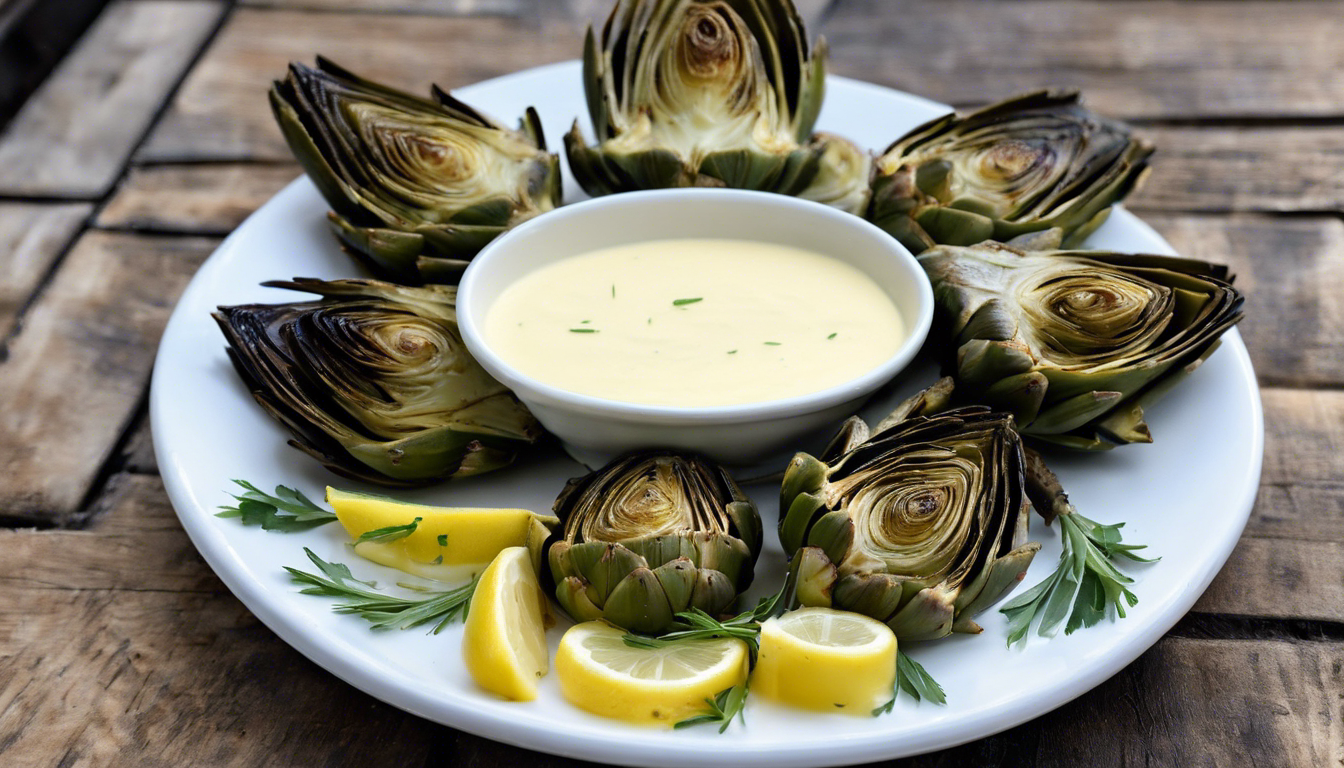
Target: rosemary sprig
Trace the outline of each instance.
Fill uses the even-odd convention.
[[[1113,608],[1118,619],[1126,616],[1125,607],[1137,605],[1138,597],[1125,587],[1134,580],[1118,570],[1114,561],[1122,557],[1135,562],[1153,562],[1134,553],[1146,547],[1124,543],[1120,531],[1124,523],[1103,525],[1082,516],[1070,501],[1055,473],[1049,469],[1040,453],[1030,448],[1024,451],[1026,490],[1033,505],[1049,524],[1056,519],[1060,521],[1062,552],[1057,569],[1047,578],[999,609],[1009,618],[1008,645],[1025,640],[1034,619],[1040,616],[1038,635],[1053,638],[1062,624],[1067,636],[1078,629],[1095,625]]]
[[[1125,524],[1102,525],[1075,512],[1058,516],[1063,549],[1057,569],[1047,578],[999,609],[1009,618],[1008,645],[1025,639],[1034,620],[1039,615],[1041,619],[1037,632],[1041,637],[1053,637],[1063,624],[1066,636],[1080,628],[1091,627],[1107,615],[1108,606],[1113,607],[1118,618],[1124,618],[1126,605],[1133,607],[1139,600],[1126,586],[1134,580],[1117,569],[1113,561],[1121,557],[1137,562],[1153,562],[1134,553],[1145,546],[1124,544],[1119,529]]]
[[[745,681],[720,692],[713,699],[705,698],[708,709],[705,713],[693,716],[675,723],[673,727],[677,729],[703,724],[719,724],[719,733],[724,733],[735,717],[745,725],[743,710],[748,691],[748,683]]]
[[[236,479],[232,481],[245,490],[240,494],[230,494],[237,500],[234,506],[222,505],[216,516],[223,518],[238,518],[243,525],[259,525],[266,531],[294,532],[307,530],[336,520],[335,514],[318,506],[298,490],[280,485],[276,487],[274,495],[267,494],[246,481]]]
[[[370,622],[374,630],[407,629],[435,621],[432,633],[436,634],[452,622],[465,619],[477,581],[473,579],[468,585],[444,592],[427,591],[411,585],[400,585],[423,593],[423,597],[411,598],[397,597],[363,587],[375,588],[374,583],[355,579],[346,565],[325,561],[305,546],[304,551],[321,575],[285,566],[295,583],[308,586],[300,593],[341,598],[345,601],[332,607],[337,613],[357,615]]]
[[[898,650],[897,659],[896,679],[892,698],[884,704],[871,711],[874,717],[891,712],[900,692],[904,692],[918,702],[926,700],[939,705],[946,705],[945,691],[925,669],[925,668],[902,651]]]
[[[628,633],[622,637],[626,645],[637,648],[662,648],[677,642],[692,640],[720,638],[735,638],[743,640],[747,644],[750,658],[750,665],[754,667],[759,647],[760,625],[767,619],[782,612],[786,595],[791,595],[794,581],[791,574],[779,591],[773,595],[760,600],[755,608],[721,622],[698,608],[676,614],[676,618],[686,625],[686,629],[676,630],[657,637]]]

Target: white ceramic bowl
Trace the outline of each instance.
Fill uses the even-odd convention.
[[[893,238],[863,219],[824,205],[775,194],[728,189],[680,189],[626,193],[579,202],[531,220],[496,239],[474,258],[458,289],[458,318],[466,346],[487,371],[513,390],[577,460],[594,467],[619,454],[636,448],[667,447],[698,451],[729,465],[750,466],[796,448],[800,436],[842,421],[911,361],[929,332],[933,303],[929,282],[914,257]],[[507,286],[529,271],[568,257],[623,244],[671,238],[727,238],[776,243],[812,250],[847,262],[869,275],[893,300],[909,330],[909,337],[887,361],[857,378],[831,388],[801,396],[740,405],[709,407],[656,406],[614,401],[564,390],[520,372],[493,351],[482,330],[489,307]]]

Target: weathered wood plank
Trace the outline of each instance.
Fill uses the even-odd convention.
[[[461,18],[440,16],[310,13],[242,8],[235,12],[199,65],[195,67],[142,152],[141,158],[160,160],[201,159],[241,159],[286,160],[292,159],[273,121],[265,94],[272,80],[283,76],[290,60],[310,62],[319,52],[365,76],[417,92],[426,92],[432,82],[449,89],[532,66],[574,58],[582,48],[579,24],[496,17]],[[511,124],[518,116],[500,114],[499,119]]]
[[[1265,388],[1261,392],[1264,405],[1266,438],[1261,492],[1247,530],[1247,535],[1333,542],[1344,542],[1344,451],[1344,391],[1335,391]]]
[[[125,445],[125,456],[122,470],[126,472],[151,475],[159,473],[152,436],[152,432],[148,418],[142,418],[133,430]]]
[[[200,559],[176,522],[156,478],[129,478],[134,490],[112,509],[97,532],[0,532],[0,579],[7,597],[0,606],[0,661],[11,674],[0,675],[0,764],[12,766],[340,765],[400,766],[421,764],[445,742],[448,730],[401,712],[353,690],[282,643],[227,592]]]
[[[217,241],[203,238],[147,237],[92,231],[78,240],[51,284],[24,318],[23,328],[11,345],[9,358],[0,368],[0,477],[0,516],[65,525],[78,520],[79,504],[134,413],[145,388],[159,336],[180,290]]]
[[[1046,86],[1082,88],[1095,108],[1118,116],[1151,118],[1267,115],[1338,116],[1344,108],[1344,81],[1335,75],[1344,62],[1344,50],[1337,41],[1344,32],[1344,4],[1319,2],[1154,2],[1143,0],[1036,0],[1026,2],[849,0],[837,4],[820,29],[830,42],[832,70],[955,104],[977,104]]]
[[[0,141],[0,193],[94,198],[106,191],[225,8],[223,3],[198,0],[139,0],[111,4],[77,47],[25,105]]]
[[[1071,704],[1040,718],[1040,746],[1033,763],[1040,768],[1055,766],[1332,766],[1344,765],[1344,696],[1344,643],[1243,640],[1202,640],[1169,638],[1162,641],[1123,672]]]
[[[1344,543],[1243,537],[1227,563],[1192,610],[1197,612],[1291,619],[1309,619],[1344,622]]]
[[[240,164],[134,167],[96,219],[96,226],[104,227],[158,230],[206,234],[227,234],[254,210],[303,172],[297,164]]]
[[[5,337],[12,329],[18,313],[92,210],[88,204],[48,205],[16,204],[0,204],[0,275],[5,276],[0,282],[0,338]]]
[[[1344,296],[1344,222],[1338,218],[1291,218],[1260,216],[1204,216],[1176,215],[1146,211],[1141,214],[1185,256],[1230,265],[1237,276],[1236,284],[1246,293],[1246,319],[1238,326],[1247,344],[1261,382],[1268,385],[1312,386],[1344,386]]]
[[[1147,127],[1140,131],[1157,145],[1150,177],[1129,204],[1136,209],[1183,211],[1344,211],[1344,130],[1338,127],[1298,126],[1279,128],[1229,128]]]

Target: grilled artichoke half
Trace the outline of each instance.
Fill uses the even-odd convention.
[[[319,57],[315,68],[292,63],[286,80],[276,82],[270,92],[271,107],[289,146],[333,210],[329,215],[332,230],[344,245],[368,262],[377,274],[403,283],[454,282],[472,256],[491,240],[514,225],[561,204],[561,180],[558,156],[547,154],[539,116],[529,107],[516,132],[500,125],[434,86],[431,101],[363,79]]]
[[[1101,117],[1080,105],[1078,93],[1042,91],[1019,96],[963,116],[952,114],[924,124],[893,143],[875,162],[868,218],[917,254],[935,244],[970,245],[987,240],[1005,241],[1030,232],[1059,228],[1068,247],[1076,247],[1107,218],[1111,205],[1124,199],[1142,180],[1153,147],[1131,135],[1127,125]]]
[[[901,640],[937,639],[953,632],[978,633],[981,629],[971,618],[1002,598],[1022,579],[1040,544],[1026,541],[1031,507],[1025,492],[1023,449],[1009,415],[972,405],[924,417],[945,405],[951,382],[941,382],[930,403],[926,392],[884,421],[871,436],[864,422],[852,418],[820,459],[800,453],[791,461],[782,483],[779,534],[785,553],[791,553],[797,600],[804,605],[834,607],[861,613],[887,623]]]
[[[752,581],[754,566],[762,546],[762,526],[758,511],[726,471],[701,456],[664,451],[628,453],[599,470],[570,481],[553,506],[563,525],[547,548],[547,576],[562,607],[577,621],[603,619],[631,631],[655,634],[678,628],[676,613],[696,608],[715,616],[726,612]]]
[[[565,139],[570,166],[582,187],[592,196],[644,189],[696,186],[731,187],[805,196],[845,206],[858,213],[866,199],[870,159],[845,139],[827,135],[810,136],[824,97],[824,41],[809,50],[802,22],[790,0],[619,0],[602,30],[600,44],[590,27],[584,51],[584,86],[597,144],[589,147],[577,123]]]
[[[1231,284],[1227,267],[1174,257],[1089,251],[1023,251],[993,242],[971,247],[941,246],[918,258],[932,282],[938,308],[953,335],[958,398],[1011,412],[1022,435],[1077,449],[1102,450],[1121,444],[1152,441],[1143,410],[1213,353],[1221,334],[1241,319],[1243,296]]]
[[[406,287],[369,280],[298,280],[266,284],[320,295],[320,300],[302,303],[222,307],[214,314],[228,342],[230,359],[260,405],[294,434],[291,443],[342,476],[389,486],[411,486],[478,474],[509,465],[518,453],[544,434],[536,419],[502,384],[490,377],[466,351],[456,325],[455,286]]]

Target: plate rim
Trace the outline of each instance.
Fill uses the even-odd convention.
[[[948,738],[941,729],[930,729],[941,736],[901,740],[896,748],[879,734],[864,734],[825,744],[736,745],[727,751],[719,741],[689,738],[674,749],[660,749],[661,754],[632,755],[630,734],[614,727],[608,735],[573,737],[559,729],[543,732],[502,727],[498,717],[463,700],[430,699],[342,653],[338,645],[323,645],[303,630],[301,617],[287,615],[266,596],[272,590],[249,576],[215,524],[211,506],[193,492],[184,467],[169,453],[163,404],[173,396],[154,375],[150,389],[150,422],[161,478],[175,512],[197,551],[230,591],[275,634],[314,663],[368,695],[417,716],[518,747],[564,756],[618,764],[683,766],[687,759],[699,759],[705,764],[793,766],[840,765],[910,756],[949,748],[992,735],[1041,716],[1091,690],[1126,667],[1160,640],[1192,607],[1224,565],[1242,535],[1256,500],[1264,459],[1264,422],[1260,391],[1249,354],[1236,327],[1223,336],[1223,354],[1232,358],[1237,374],[1250,382],[1252,464],[1236,497],[1243,500],[1236,525],[1228,527],[1215,549],[1217,556],[1201,562],[1197,578],[1188,582],[1176,598],[1119,651],[1093,660],[1064,683],[1013,701],[1013,705],[959,720],[955,737]],[[187,324],[188,297],[201,290],[227,257],[254,216],[278,200],[298,195],[310,181],[302,174],[269,199],[233,230],[201,265],[181,295],[167,323],[155,359],[155,372],[171,368],[167,343],[178,327]],[[517,71],[457,89],[502,87],[511,81],[579,67],[582,62],[570,60]],[[897,94],[949,112],[953,108],[917,95],[859,80],[828,74],[826,83]],[[1111,213],[1166,243],[1147,223],[1119,205]],[[452,713],[447,719],[432,711],[436,708]]]

